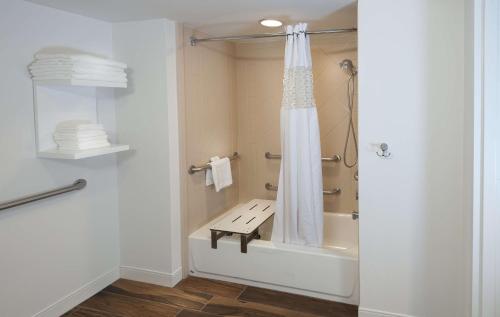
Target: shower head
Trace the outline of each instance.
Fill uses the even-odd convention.
[[[345,59],[339,63],[340,68],[347,74],[350,76],[356,76],[357,74],[357,70],[353,63],[350,59]]]

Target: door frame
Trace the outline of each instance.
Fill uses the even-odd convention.
[[[500,232],[497,228],[500,223],[498,191],[499,176],[497,172],[498,164],[496,159],[500,136],[499,98],[500,60],[499,40],[500,32],[500,5],[498,0],[474,0],[474,41],[474,68],[473,72],[474,79],[473,142],[472,227],[472,252],[471,315],[475,317],[500,316],[500,293],[497,294],[496,289],[500,284],[500,272],[495,273],[495,266],[500,265],[500,259],[497,255],[500,245]]]

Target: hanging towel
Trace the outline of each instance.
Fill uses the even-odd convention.
[[[214,184],[212,171],[210,167],[209,169],[206,170],[206,186],[209,186]],[[217,156],[210,158],[210,162],[213,162],[219,160],[221,159]]]
[[[217,193],[222,189],[232,185],[232,176],[230,162],[229,158],[225,157],[221,159],[215,160],[210,162],[213,182]]]

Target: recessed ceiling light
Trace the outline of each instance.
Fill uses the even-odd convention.
[[[274,28],[274,27],[278,27],[282,26],[283,23],[281,21],[273,19],[263,19],[258,22],[262,25],[262,26]]]

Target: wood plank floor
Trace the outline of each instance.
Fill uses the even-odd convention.
[[[64,315],[66,317],[194,317],[234,316],[255,317],[316,317],[320,316],[337,317],[353,317],[358,315],[356,306],[339,303],[313,298],[231,283],[193,277],[188,277],[173,288],[165,287],[122,279],[117,281]]]

